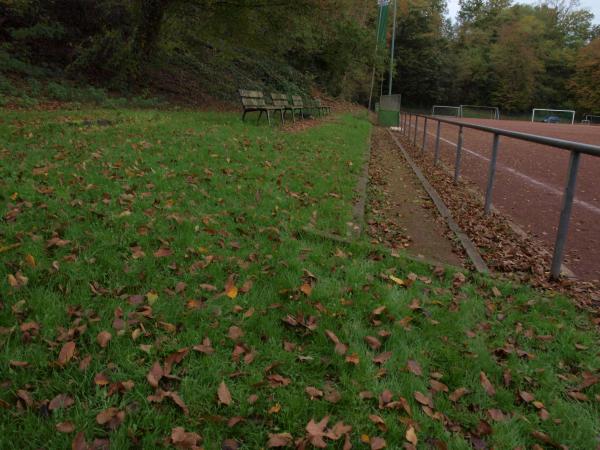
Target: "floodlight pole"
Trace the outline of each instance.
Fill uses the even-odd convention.
[[[397,12],[397,0],[394,0],[394,6],[393,17],[394,15],[393,24],[393,31],[391,45],[390,65],[389,76],[388,95],[392,95],[393,68],[394,61],[395,41],[396,32]]]

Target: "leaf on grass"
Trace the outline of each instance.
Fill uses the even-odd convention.
[[[482,386],[486,392],[489,396],[494,396],[496,393],[494,386],[492,384],[485,373],[485,372],[481,371],[480,374],[480,381]]]
[[[75,352],[76,346],[75,342],[71,341],[65,343],[61,349],[58,359],[58,363],[63,366],[67,364],[73,357]]]
[[[222,381],[218,389],[218,397],[219,403],[227,406],[231,405],[232,401],[233,401],[229,390],[224,381]]]
[[[300,287],[300,291],[306,295],[306,296],[310,296],[312,292],[312,288],[311,284],[307,283],[303,283]]]
[[[335,344],[335,352],[340,355],[344,355],[347,351],[348,347],[340,341],[338,337],[333,332],[329,330],[325,330],[325,333],[330,340]]]
[[[392,352],[390,350],[389,352],[385,352],[381,353],[373,358],[373,363],[380,365],[382,365],[386,363],[391,357],[392,356]]]
[[[410,426],[407,430],[405,435],[405,439],[409,442],[415,446],[416,446],[418,442],[418,438],[415,431],[414,427]]]
[[[408,360],[407,365],[409,371],[415,375],[420,376],[422,376],[422,369],[420,365],[417,361],[413,360]]]
[[[111,333],[107,331],[102,331],[98,334],[96,339],[101,348],[106,348],[108,344],[112,337]]]
[[[99,413],[96,417],[96,422],[100,425],[105,425],[109,428],[113,430],[117,428],[121,425],[125,418],[125,411],[119,411],[116,407],[111,407]]]
[[[163,377],[164,373],[161,365],[159,362],[155,362],[154,364],[147,375],[147,379],[149,383],[151,386],[156,388],[159,386],[159,382],[162,377]]]
[[[432,391],[437,392],[449,392],[449,390],[448,386],[434,379],[430,379],[430,383]]]
[[[369,418],[381,431],[385,432],[387,431],[387,427],[384,420],[381,416],[372,414],[371,415],[370,413]]]
[[[157,389],[155,395],[149,395],[147,398],[148,401],[151,402],[161,403],[165,398],[170,398],[176,405],[180,407],[185,415],[189,415],[189,410],[177,392],[171,391],[164,391],[160,389]]]
[[[360,361],[359,357],[357,353],[352,353],[354,354],[348,355],[344,358],[346,362],[354,365],[358,365]]]
[[[413,395],[416,400],[421,404],[433,408],[433,400],[428,396],[418,391],[415,391]]]
[[[231,299],[235,299],[238,295],[238,289],[235,285],[235,283],[232,275],[231,277],[229,277],[225,284],[225,288],[224,289],[225,295]]]
[[[495,421],[500,422],[507,420],[507,418],[503,412],[501,410],[497,409],[489,409],[488,412],[489,416]]]
[[[193,347],[192,346],[193,350],[206,354],[210,354],[214,353],[214,349],[209,338],[205,337],[202,342],[202,343]]]
[[[381,346],[382,345],[380,341],[376,337],[370,336],[365,336],[364,340],[369,346],[372,350],[378,350]]]
[[[55,425],[56,430],[63,433],[71,433],[75,431],[75,427],[74,423],[69,421],[64,421],[66,422],[60,422]]]
[[[312,418],[306,426],[307,437],[309,442],[314,446],[318,448],[326,448],[327,446],[324,440],[325,433],[325,429],[329,420],[329,416],[325,416],[321,421],[317,423]]]
[[[244,333],[242,329],[236,326],[231,326],[228,331],[228,336],[231,340],[236,341],[240,339],[240,338],[244,336]]]
[[[324,393],[320,390],[318,388],[311,386],[305,387],[305,391],[310,398],[312,400],[323,397]]]
[[[529,403],[535,400],[535,398],[531,393],[524,391],[520,391],[519,394],[522,400],[528,403]]]
[[[185,449],[194,449],[198,448],[198,443],[202,438],[199,434],[192,432],[186,432],[183,427],[176,427],[172,429],[170,438],[173,445],[178,448]]]
[[[172,255],[172,252],[170,248],[166,247],[161,247],[156,251],[154,252],[154,256],[158,258],[163,257],[167,257]]]
[[[406,282],[403,280],[393,275],[389,275],[389,279],[399,286],[405,287],[406,286]]]
[[[67,408],[74,404],[74,399],[66,394],[59,394],[50,401],[48,408],[51,411]]]
[[[386,448],[387,446],[385,439],[381,437],[371,437],[370,440],[371,450],[380,450]]]
[[[277,448],[291,446],[293,443],[293,436],[289,433],[281,433],[273,434],[269,433],[269,439],[267,443],[267,448]]]
[[[110,380],[109,379],[104,373],[100,372],[95,375],[94,379],[94,383],[99,386],[104,386],[110,384]]]
[[[466,387],[461,387],[452,392],[449,396],[449,398],[452,402],[456,402],[462,397],[470,392],[469,389],[465,388]]]
[[[85,434],[83,432],[79,432],[75,437],[72,442],[71,446],[73,450],[89,450],[89,448],[85,438]]]

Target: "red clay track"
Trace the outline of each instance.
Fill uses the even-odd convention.
[[[532,235],[544,241],[549,248],[553,249],[569,162],[569,152],[563,150],[509,138],[501,137],[493,201],[494,206],[510,217]],[[565,264],[582,280],[600,280],[600,157],[582,155],[566,250]],[[600,126],[533,123],[517,121],[503,121],[480,119],[461,119],[467,123],[475,123],[510,130],[593,144],[600,145]],[[486,186],[492,138],[492,134],[465,128],[461,169],[461,174],[477,184],[483,193]],[[446,164],[454,166],[458,127],[442,123],[441,132],[441,155]],[[437,124],[429,120],[426,151],[432,156]],[[416,145],[421,146],[423,119],[420,118]]]

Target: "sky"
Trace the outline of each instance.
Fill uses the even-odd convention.
[[[593,23],[600,24],[600,0],[580,0],[581,7],[589,10],[595,15]],[[449,13],[450,17],[454,20],[459,9],[458,4],[458,0],[447,0],[448,4]],[[514,3],[534,4],[539,3],[536,0],[519,0]]]

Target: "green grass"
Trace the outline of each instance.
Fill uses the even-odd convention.
[[[0,121],[0,371],[0,448],[69,448],[76,432],[84,432],[87,439],[110,438],[112,448],[160,448],[176,426],[202,434],[205,449],[220,449],[223,439],[236,439],[244,449],[265,448],[269,433],[289,432],[296,438],[304,437],[306,423],[331,415],[330,424],[341,421],[352,426],[350,441],[358,448],[367,448],[360,435],[385,437],[389,448],[403,447],[407,426],[414,425],[421,448],[438,439],[453,449],[469,448],[478,440],[498,449],[543,445],[531,432],[545,432],[554,442],[581,449],[595,448],[600,430],[599,384],[581,390],[589,400],[576,401],[567,395],[583,381],[584,372],[599,374],[598,337],[587,317],[563,298],[542,295],[526,287],[500,284],[495,296],[491,279],[470,275],[464,284],[455,283],[451,269],[439,277],[429,268],[360,241],[347,247],[300,231],[309,223],[324,231],[345,235],[356,180],[361,169],[371,125],[362,117],[344,116],[297,134],[240,122],[237,115],[179,112],[90,110],[42,112],[4,112]],[[146,400],[155,391],[145,378],[153,364],[180,349],[200,344],[208,335],[216,352],[209,356],[191,350],[171,371],[175,378],[160,380],[163,390],[177,391],[189,409],[187,417],[169,398],[158,404]],[[432,373],[451,390],[466,386],[471,392],[453,403],[445,391],[433,394],[435,418],[430,418],[413,397],[416,390],[427,394]],[[257,354],[250,364],[232,361],[233,342],[227,335],[231,325],[243,329],[242,343]],[[409,401],[412,417],[401,409],[379,409],[377,399],[386,389]],[[95,416],[110,406],[126,412],[124,422],[113,431],[98,424]],[[94,378],[101,371],[113,382],[133,380],[134,389],[109,396],[107,387],[95,385]],[[353,366],[335,351],[324,330],[332,330],[361,362]],[[289,314],[316,317],[316,330],[288,326],[281,320]],[[339,402],[308,398],[305,387],[332,388],[339,392]],[[534,405],[519,400],[519,391],[529,391],[546,409],[550,419],[541,420]],[[65,393],[75,400],[69,408],[48,412],[47,401]],[[56,365],[62,345],[71,340],[76,343],[75,357],[63,366]],[[382,329],[391,333],[376,353],[366,345],[364,336],[376,336]],[[249,280],[251,288],[232,299],[222,294],[230,277],[239,289]],[[224,379],[234,400],[230,406],[217,404],[217,388]],[[270,387],[265,370],[274,363],[270,373],[289,378],[288,386]],[[490,397],[480,384],[480,372],[487,374],[497,393]],[[371,359],[383,351],[393,352],[383,371]],[[404,287],[391,281],[389,274],[407,280],[411,272],[422,277]],[[113,338],[104,349],[95,340],[100,331],[109,331]],[[501,409],[508,419],[498,423],[488,417],[488,409]],[[23,286],[13,287],[8,279],[19,272],[29,280]],[[73,421],[75,433],[59,433],[56,423]],[[369,420],[371,414],[382,416],[387,426],[385,433]],[[408,360],[418,361],[423,373],[419,376],[406,370]],[[27,391],[34,402],[29,407],[16,396],[19,390]],[[39,323],[39,333],[21,331],[21,323]],[[67,245],[47,247],[54,235],[68,241]],[[153,252],[167,246],[173,254],[158,258]],[[306,281],[313,283],[309,296],[299,290]],[[230,428],[226,422],[237,415],[244,420]],[[361,391],[371,391],[376,398],[360,400]],[[92,358],[86,370],[78,366],[88,355]],[[371,314],[379,305],[387,308],[379,317]],[[29,367],[15,367],[10,361],[28,361]],[[297,345],[293,351],[284,350],[284,341]],[[503,385],[503,374],[510,371],[511,382]],[[246,400],[251,393],[259,396],[254,404]],[[330,448],[342,448],[342,440],[330,444]],[[123,317],[124,329],[114,318]]]

